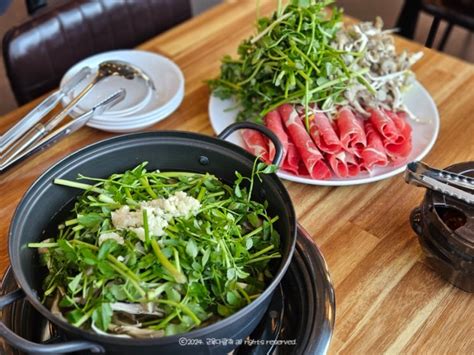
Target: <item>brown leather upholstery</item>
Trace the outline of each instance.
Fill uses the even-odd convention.
[[[117,49],[132,48],[152,37],[187,19],[191,16],[190,0],[72,0],[34,18],[8,31],[3,40],[4,61],[13,91],[19,104],[23,104],[58,86],[61,77],[72,65],[85,58],[96,53]]]

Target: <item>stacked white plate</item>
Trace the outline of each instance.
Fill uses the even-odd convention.
[[[108,97],[121,88],[125,89],[126,93],[124,100],[105,112],[90,119],[87,125],[94,128],[110,132],[123,133],[141,130],[149,127],[166,118],[178,108],[184,98],[184,77],[178,66],[166,57],[153,53],[135,50],[121,50],[102,53],[88,58],[74,65],[64,76],[61,81],[60,87],[83,67],[88,66],[93,68],[93,73],[72,91],[69,95],[64,97],[62,101],[63,106],[67,105],[93,78],[100,63],[107,60],[121,60],[132,64],[143,70],[153,82],[155,89],[151,88],[144,80],[137,78],[130,80],[122,77],[114,76],[103,79],[82,99],[71,113],[71,116],[76,117],[89,110],[97,103]]]

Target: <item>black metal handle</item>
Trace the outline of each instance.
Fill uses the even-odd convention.
[[[0,321],[0,335],[5,341],[13,346],[17,349],[29,353],[46,353],[51,354],[66,353],[84,350],[89,350],[94,353],[104,353],[105,349],[101,346],[91,342],[85,341],[73,341],[57,344],[50,344],[48,345],[35,343],[25,339],[16,334],[5,325],[4,323]],[[9,304],[25,296],[24,292],[20,289],[18,289],[0,297],[0,309],[2,309]]]
[[[273,160],[272,164],[280,166],[283,156],[283,147],[280,141],[276,135],[272,131],[266,127],[262,125],[250,122],[238,122],[230,125],[223,130],[223,131],[216,137],[220,139],[224,139],[236,131],[242,129],[253,129],[258,131],[268,137],[272,141],[275,146],[275,156]]]
[[[421,209],[418,207],[417,207],[411,212],[410,217],[410,223],[413,230],[420,236],[422,235],[421,215]]]

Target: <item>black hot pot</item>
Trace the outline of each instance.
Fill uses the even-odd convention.
[[[24,295],[34,308],[56,326],[68,343],[44,345],[32,343],[16,335],[0,322],[0,334],[8,343],[23,351],[41,353],[62,353],[83,350],[116,354],[220,354],[232,351],[232,345],[217,344],[208,346],[205,340],[209,338],[244,339],[252,332],[268,308],[273,293],[287,270],[294,252],[297,228],[294,210],[289,196],[283,184],[275,174],[263,176],[261,182],[257,182],[254,198],[258,200],[268,200],[270,214],[281,216],[275,226],[281,236],[281,259],[275,263],[274,277],[260,297],[233,315],[206,327],[180,335],[146,339],[125,339],[100,335],[74,327],[53,314],[40,302],[42,282],[45,270],[40,264],[37,252],[27,247],[28,243],[44,240],[43,234],[53,218],[76,198],[78,191],[53,184],[55,178],[75,179],[79,173],[89,176],[106,177],[116,172],[121,172],[134,167],[144,161],[148,161],[150,169],[191,171],[212,173],[224,181],[232,183],[235,179],[235,170],[246,176],[251,175],[254,157],[243,149],[222,139],[241,128],[253,128],[265,133],[275,144],[277,153],[274,161],[278,164],[283,153],[277,137],[263,126],[249,123],[237,123],[230,126],[216,138],[189,132],[165,131],[124,135],[96,143],[70,155],[45,172],[27,191],[17,207],[9,231],[9,253],[11,264],[19,289],[2,297],[0,301],[0,308]],[[180,346],[179,341],[181,337],[196,339],[195,346]]]
[[[443,277],[454,285],[468,292],[474,292],[474,206],[434,191],[428,190],[420,207],[415,208],[411,214],[410,219],[413,230],[417,233],[419,241],[424,251],[429,265]],[[474,177],[474,162],[468,162],[453,165],[444,169],[459,174]]]

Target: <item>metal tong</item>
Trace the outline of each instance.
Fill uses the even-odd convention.
[[[62,126],[45,137],[33,146],[12,158],[0,164],[0,173],[4,172],[9,168],[36,153],[43,150],[57,142],[63,138],[73,133],[84,126],[95,114],[101,114],[125,98],[125,89],[121,89],[116,92],[102,101],[95,105],[92,109]]]
[[[412,162],[407,165],[404,177],[406,182],[413,185],[427,188],[470,204],[474,204],[474,179],[470,177],[461,175],[444,170],[440,170],[433,168],[422,162]]]
[[[51,132],[75,107],[92,89],[97,83],[108,77],[115,76],[119,76],[131,81],[136,78],[142,78],[153,90],[155,89],[152,80],[141,69],[129,63],[115,60],[109,60],[100,63],[97,72],[92,81],[87,84],[85,88],[76,96],[56,115],[44,124],[38,123],[32,127],[22,136],[10,146],[3,156],[0,154],[0,159],[2,159],[4,164],[14,160],[24,152],[34,145],[42,138]]]
[[[6,151],[7,149],[34,125],[40,121],[44,117],[57,105],[62,98],[70,92],[91,73],[91,67],[84,67],[67,82],[65,83],[63,87],[50,95],[24,117],[4,134],[0,138],[0,158],[2,152]]]

